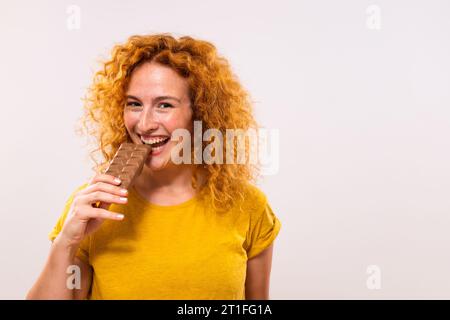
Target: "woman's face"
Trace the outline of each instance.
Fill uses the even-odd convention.
[[[145,62],[133,70],[126,93],[126,104],[124,110],[124,122],[132,141],[137,144],[145,142],[153,144],[163,139],[168,140],[152,145],[152,153],[148,158],[146,164],[152,171],[160,170],[170,163],[171,149],[176,145],[177,141],[170,141],[171,134],[175,129],[182,128],[192,131],[192,118],[193,114],[189,97],[189,87],[186,80],[169,67],[153,62]]]

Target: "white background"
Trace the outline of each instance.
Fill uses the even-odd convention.
[[[450,195],[450,1],[430,1],[241,1],[7,1],[0,3],[0,64],[2,167],[0,230],[0,299],[22,299],[41,271],[50,245],[47,235],[57,220],[70,193],[92,175],[86,140],[75,136],[74,127],[81,114],[82,101],[100,59],[107,58],[113,45],[124,41],[132,34],[171,32],[176,36],[187,35],[214,43],[221,54],[228,58],[234,70],[254,98],[257,118],[264,127],[280,129],[280,167],[277,174],[265,177],[260,185],[282,223],[282,229],[275,243],[271,282],[271,299],[336,299],[450,298]],[[381,288],[373,291],[367,287],[367,267],[375,264],[381,271]],[[81,10],[80,30],[67,29],[68,5],[77,5]],[[375,4],[380,11],[379,29],[372,29],[374,16],[367,8]]]

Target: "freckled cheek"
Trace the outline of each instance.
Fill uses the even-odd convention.
[[[136,115],[132,113],[124,112],[124,122],[125,126],[129,129],[133,128],[138,122],[139,121],[139,117]]]
[[[189,129],[191,125],[191,119],[182,115],[174,113],[165,116],[163,121],[164,125],[169,131],[173,131],[176,129],[180,128],[184,128]]]

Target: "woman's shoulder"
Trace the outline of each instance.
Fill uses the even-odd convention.
[[[267,198],[265,194],[260,187],[250,182],[248,182],[244,185],[243,189],[245,192],[246,196],[252,199],[257,200],[263,201],[264,200]]]
[[[266,194],[256,185],[250,182],[246,182],[242,187],[241,192],[242,197],[241,198],[243,206],[247,209],[257,210],[262,208],[266,206],[268,201]]]

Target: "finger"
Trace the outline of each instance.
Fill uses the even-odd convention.
[[[128,193],[127,189],[121,188],[122,187],[112,185],[108,183],[102,182],[97,182],[94,184],[89,186],[83,190],[82,190],[80,194],[88,194],[97,191],[101,191],[116,195],[117,196],[121,197],[125,197],[129,194]],[[94,208],[98,208],[109,209],[110,203],[105,203],[99,201],[92,205]]]
[[[99,191],[101,191],[119,196],[125,196],[129,195],[127,189],[122,188],[119,186],[112,185],[108,183],[102,182],[97,182],[94,184],[89,186],[83,190],[81,191],[85,194],[88,194],[92,192]]]
[[[78,200],[83,204],[87,204],[90,205],[94,204],[98,202],[103,202],[113,204],[111,203],[121,204],[125,204],[128,202],[128,198],[126,197],[114,195],[106,192],[100,191],[95,191],[87,194],[81,195],[80,195]]]
[[[84,210],[82,215],[80,215],[81,218],[88,219],[100,219],[119,220],[123,220],[124,218],[124,214],[110,211],[104,209],[98,208],[89,208],[91,209]]]
[[[118,185],[121,183],[120,179],[108,174],[102,174],[99,173],[94,176],[94,178],[93,176],[89,182],[90,185],[94,184],[98,182],[102,182],[109,183],[114,185]]]

